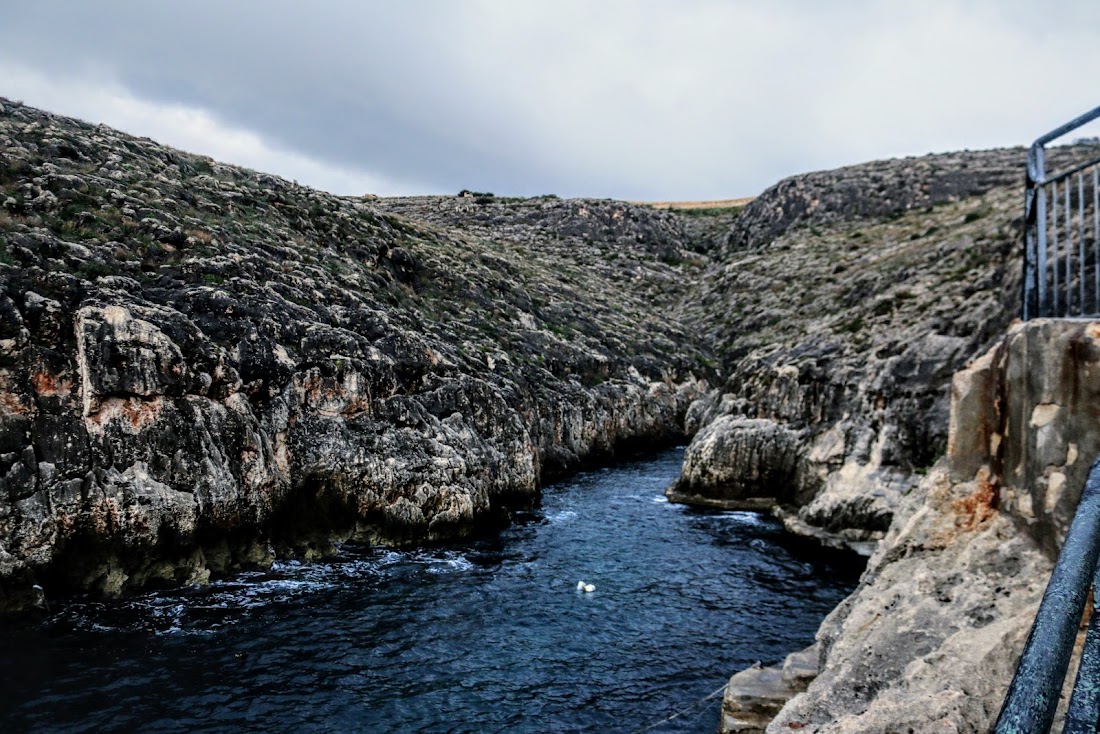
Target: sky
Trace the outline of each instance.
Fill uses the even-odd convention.
[[[750,0],[186,0],[0,0],[0,96],[145,136],[176,147],[275,174],[339,194],[457,193],[461,188],[510,195],[596,196],[636,200],[708,200],[754,195],[788,175],[880,158],[1024,144],[1100,102],[1100,3],[1095,0],[906,0]],[[1080,134],[1100,135],[1100,124]]]

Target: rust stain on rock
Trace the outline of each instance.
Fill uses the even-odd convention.
[[[998,494],[995,485],[989,481],[988,470],[983,468],[979,473],[976,482],[976,488],[970,495],[952,502],[952,508],[956,514],[956,527],[966,531],[973,530],[979,527],[995,514]]]
[[[162,397],[157,396],[152,399],[144,399],[136,397],[126,398],[107,398],[101,402],[97,411],[86,418],[86,423],[93,432],[102,433],[108,423],[122,420],[124,428],[128,428],[130,433],[137,433],[150,424],[156,421],[163,408],[164,402]]]
[[[70,395],[73,387],[73,381],[45,371],[38,371],[33,374],[32,379],[32,384],[35,391],[39,396],[46,397],[52,397],[57,396],[64,397]]]
[[[24,415],[32,412],[32,407],[26,404],[20,396],[10,392],[0,392],[0,409],[10,414],[19,415]]]
[[[104,536],[108,535],[120,526],[121,510],[116,499],[112,497],[107,497],[92,505],[89,513],[93,530],[97,535]]]

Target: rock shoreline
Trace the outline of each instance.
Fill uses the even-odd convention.
[[[896,731],[987,732],[996,718],[1093,459],[1100,451],[1100,435],[1093,416],[1100,401],[1100,322],[1037,320],[1013,326],[1003,338],[953,377],[949,447],[947,454],[906,497],[884,539],[879,543],[855,592],[828,617],[818,630],[815,655],[818,671],[801,690],[777,683],[777,669],[749,670],[733,675],[723,707],[724,732],[803,730],[836,733]]]
[[[1086,460],[1100,449],[1090,422],[1098,336],[1094,326],[1008,328],[1018,295],[1019,182],[1024,150],[972,152],[881,162],[788,178],[738,211],[664,211],[608,200],[514,199],[483,194],[386,199],[336,196],[0,99],[0,612],[34,605],[46,588],[121,593],[155,583],[190,583],[282,556],[324,555],[335,538],[399,544],[446,541],[501,523],[510,508],[532,502],[546,479],[639,444],[692,440],[669,498],[698,504],[773,510],[791,531],[832,547],[874,552],[860,586],[822,625],[816,647],[781,669],[746,676],[746,683],[794,692],[805,685],[815,657],[821,672],[777,714],[768,731],[979,731],[987,726],[1076,499]],[[1050,154],[1065,161],[1096,152],[1067,145]],[[1023,368],[1035,354],[1053,355],[1031,379]],[[1068,392],[1051,375],[1078,375]]]
[[[533,502],[544,479],[641,443],[668,444],[684,440],[683,416],[714,374],[705,352],[664,305],[679,302],[695,269],[674,217],[617,202],[540,200],[501,204],[525,229],[506,231],[500,222],[477,232],[433,222],[430,212],[469,202],[464,197],[435,197],[402,217],[387,212],[373,199],[335,196],[0,99],[0,608],[19,609],[42,581],[50,594],[76,588],[114,594],[157,583],[191,583],[282,555],[325,554],[334,538],[381,543],[440,542],[499,523],[511,506]]]
[[[854,544],[864,550],[883,538],[897,510],[947,448],[951,376],[1001,337],[1018,309],[1020,221],[1019,182],[1026,154],[1021,148],[875,162],[793,177],[767,190],[745,207],[715,251],[683,309],[685,320],[712,345],[723,371],[711,392],[688,411],[687,429],[695,435],[686,452],[682,475],[668,495],[691,502],[758,507],[772,499],[789,529],[831,543]],[[1056,167],[1095,153],[1095,148],[1068,146],[1053,151]]]

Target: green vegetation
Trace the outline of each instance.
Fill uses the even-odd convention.
[[[743,204],[738,206],[722,207],[678,208],[673,210],[677,214],[692,217],[734,217],[740,214],[744,208]]]

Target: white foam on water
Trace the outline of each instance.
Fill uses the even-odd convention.
[[[546,514],[546,520],[552,524],[567,522],[577,517],[577,512],[573,510],[562,510],[557,512]]]
[[[456,551],[420,551],[412,554],[411,559],[418,563],[425,565],[428,573],[441,574],[474,569],[475,565],[461,553]]]
[[[734,522],[738,524],[753,526],[759,526],[765,524],[766,520],[765,516],[760,513],[747,511],[725,511],[708,516],[717,519],[726,520]]]
[[[379,568],[406,562],[410,559],[408,553],[391,550],[386,550],[381,553],[375,561]]]

